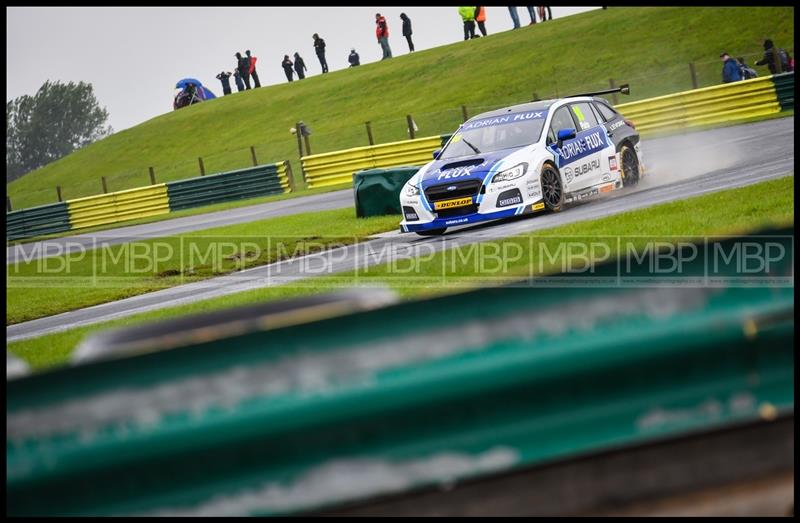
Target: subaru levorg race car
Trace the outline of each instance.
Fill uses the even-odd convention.
[[[625,119],[602,98],[586,95],[521,104],[477,115],[460,126],[442,149],[433,153],[435,160],[423,166],[405,185],[399,194],[403,217],[401,232],[415,232],[422,235],[442,234],[448,227],[533,213],[545,210],[558,211],[567,203],[636,184],[644,172],[638,134],[632,122]],[[627,93],[627,85],[621,88],[594,94],[616,91]]]

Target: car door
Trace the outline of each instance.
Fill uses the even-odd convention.
[[[595,184],[602,177],[600,159],[600,152],[604,145],[603,138],[605,131],[598,126],[592,127],[589,121],[583,120],[585,129],[581,129],[581,125],[570,103],[557,109],[553,114],[548,132],[548,149],[554,154],[557,166],[561,172],[565,185],[565,192],[569,193]],[[557,137],[559,131],[564,129],[575,129],[576,133],[573,138],[561,141],[560,146]]]
[[[570,157],[569,166],[576,181],[576,188],[582,188],[594,186],[611,180],[610,169],[610,160],[615,154],[614,144],[609,140],[603,121],[598,117],[597,113],[591,106],[589,102],[574,102],[569,104],[570,112],[576,122],[578,131],[576,138],[578,142],[577,153]]]

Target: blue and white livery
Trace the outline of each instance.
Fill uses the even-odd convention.
[[[400,203],[403,211],[402,232],[416,232],[423,235],[444,233],[446,228],[547,210],[560,211],[563,204],[637,183],[644,172],[638,134],[632,123],[626,120],[602,98],[583,96],[522,104],[478,115],[461,125],[440,151],[434,152],[434,160],[421,168],[401,190]]]

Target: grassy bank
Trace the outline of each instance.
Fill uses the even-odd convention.
[[[753,60],[766,36],[788,49],[794,40],[793,7],[667,8],[636,7],[596,10],[470,41],[459,42],[355,68],[240,93],[165,114],[93,144],[7,185],[15,209],[54,202],[56,185],[61,185],[66,199],[100,193],[100,176],[105,176],[112,191],[149,184],[148,167],[154,165],[159,183],[198,175],[197,157],[203,157],[208,173],[248,166],[250,158],[249,146],[254,145],[260,162],[292,160],[294,173],[299,175],[296,139],[287,131],[302,119],[314,130],[310,139],[314,153],[368,144],[363,122],[370,121],[376,142],[407,139],[406,114],[413,114],[421,137],[453,131],[461,121],[461,104],[468,106],[470,114],[538,97],[550,97],[608,87],[609,79],[632,85],[630,101],[691,89],[688,63],[695,63],[700,87],[720,83],[719,49]]]

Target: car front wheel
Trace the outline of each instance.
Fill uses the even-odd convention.
[[[544,165],[541,175],[541,184],[544,203],[547,209],[554,212],[561,211],[564,201],[564,191],[560,176],[554,167],[548,163]]]

